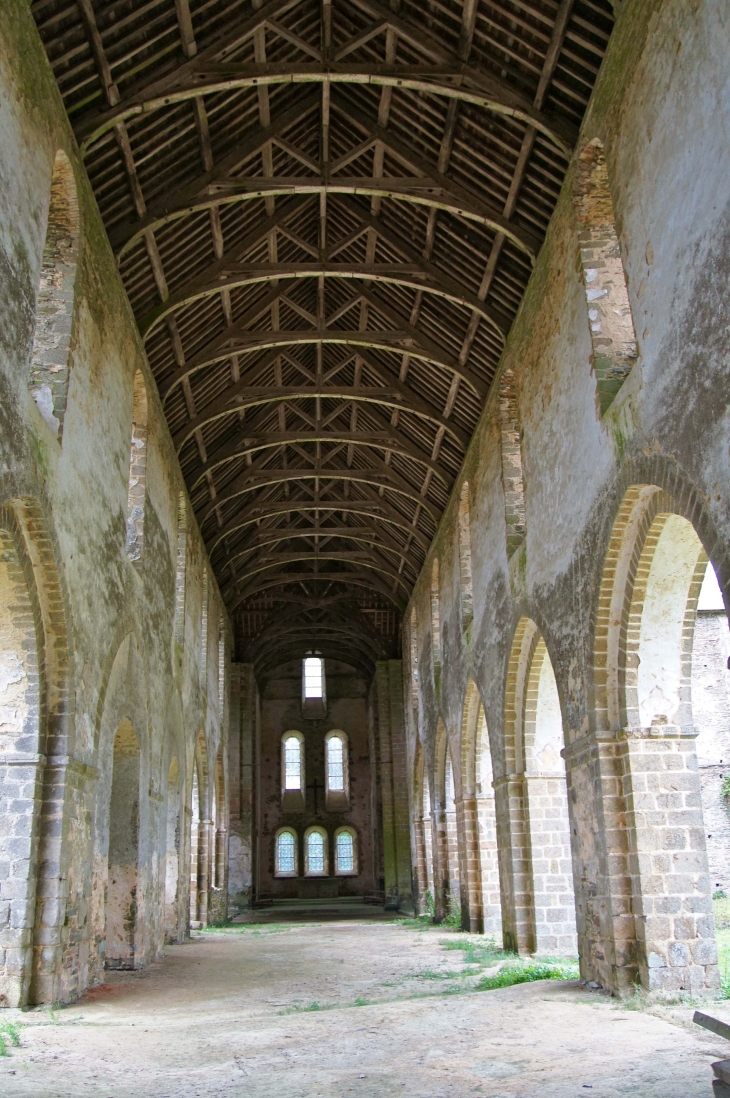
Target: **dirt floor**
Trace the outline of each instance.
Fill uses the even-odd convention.
[[[287,913],[287,920],[198,935],[188,944],[168,948],[166,959],[141,973],[110,973],[108,983],[62,1011],[5,1012],[4,1020],[19,1023],[20,1045],[0,1060],[0,1094],[7,1098],[61,1098],[91,1095],[95,1098],[242,1098],[387,1098],[404,1094],[412,1098],[572,1098],[590,1093],[593,1098],[711,1098],[711,1061],[730,1055],[729,1044],[691,1024],[691,1009],[631,1009],[575,982],[544,981],[489,991],[473,991],[484,966],[464,967],[466,936],[432,929],[426,931],[352,908],[347,913]],[[713,1003],[709,1012],[730,1021],[730,1007]]]

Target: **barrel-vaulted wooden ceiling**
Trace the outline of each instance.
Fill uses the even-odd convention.
[[[75,132],[142,336],[220,587],[236,625],[238,659],[252,659],[261,673],[311,648],[370,672],[374,660],[396,654],[400,616],[448,500],[550,218],[613,24],[611,0],[33,0],[33,12]]]

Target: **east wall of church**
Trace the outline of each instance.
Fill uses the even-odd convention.
[[[475,794],[462,770],[464,706],[469,682],[476,684],[488,725],[497,802],[503,918],[508,944],[530,950],[531,885],[522,850],[526,796],[515,757],[528,698],[513,712],[521,654],[513,648],[522,623],[544,639],[556,677],[565,740],[578,932],[583,974],[619,991],[638,977],[650,988],[711,987],[716,983],[710,890],[690,728],[662,737],[660,726],[626,731],[626,719],[603,719],[598,700],[605,681],[598,672],[597,637],[607,613],[605,579],[613,525],[632,485],[661,488],[657,513],[674,512],[692,524],[727,593],[730,589],[730,342],[730,148],[727,141],[729,19],[725,3],[629,0],[622,7],[581,133],[578,148],[603,148],[637,346],[634,366],[607,411],[600,406],[576,200],[581,183],[581,158],[576,154],[457,486],[404,618],[404,661],[409,660],[411,612],[418,620],[415,707],[411,704],[412,678],[405,678],[415,874],[418,870],[419,758],[422,751],[430,788],[437,865],[444,862],[443,765],[436,756],[443,726],[453,761],[457,798]],[[458,503],[462,480],[468,483],[474,620],[464,628],[459,551]],[[505,407],[520,440],[524,499],[524,537],[513,523],[514,458],[505,453]],[[433,672],[431,577],[433,559],[440,561],[440,676]]]
[[[325,662],[327,709],[325,718],[308,720],[302,714],[302,679],[301,660],[279,667],[260,687],[260,722],[255,753],[257,764],[255,777],[256,821],[255,832],[256,860],[256,897],[297,897],[360,896],[380,888],[380,858],[377,839],[379,810],[374,796],[378,766],[373,693],[368,682],[348,666],[331,661]],[[336,729],[347,736],[347,768],[348,804],[327,805],[325,794],[325,736]],[[283,796],[282,736],[293,729],[304,737],[304,797]],[[310,827],[321,827],[327,834],[327,873],[324,879],[305,876],[304,836]],[[357,874],[334,877],[334,836],[339,827],[351,827],[357,836]],[[275,866],[275,839],[281,828],[291,828],[297,836],[297,873],[295,877],[277,877]]]
[[[164,939],[184,936],[188,924],[193,770],[198,774],[197,837],[208,848],[207,877],[198,879],[200,911],[222,909],[215,896],[225,896],[225,866],[212,864],[224,848],[228,674],[218,675],[230,663],[230,629],[194,518],[156,390],[77,148],[25,0],[7,0],[0,7],[0,529],[2,540],[0,594],[0,1003],[69,1001],[102,978],[108,938],[104,903],[111,893],[109,845],[131,846],[135,868],[120,862],[120,877],[132,873],[129,898],[120,923],[133,925],[131,952],[119,964],[138,967],[160,956]],[[77,197],[76,271],[69,322],[68,391],[60,439],[28,390],[53,169],[59,153]],[[146,387],[146,491],[140,559],[130,560],[128,507],[135,373]],[[132,805],[126,841],[109,810],[114,803]],[[175,629],[181,559],[184,563],[184,619]],[[112,789],[117,756],[121,772],[134,775],[126,792]]]

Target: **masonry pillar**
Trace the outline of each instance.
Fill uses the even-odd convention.
[[[460,870],[462,927],[472,933],[481,933],[483,929],[480,862],[479,829],[476,795],[471,794],[456,799],[456,817]]]
[[[522,954],[535,952],[536,946],[533,892],[528,821],[526,807],[526,782],[523,774],[508,774],[494,780],[500,882],[502,898],[502,927],[504,948]]]
[[[252,898],[253,793],[253,759],[256,695],[256,684],[252,664],[231,664],[229,756],[229,819],[228,844],[228,905],[230,915],[238,914],[251,906]]]
[[[408,774],[403,697],[402,660],[378,661],[376,669],[380,755],[382,819],[386,904],[387,908],[414,911],[411,874],[410,825],[408,798]]]
[[[209,910],[210,858],[211,845],[212,823],[210,819],[200,820],[199,827],[198,850],[198,880],[197,884],[198,906],[198,922],[203,928],[209,924]]]
[[[693,731],[666,725],[601,732],[580,738],[565,749],[573,830],[579,942],[582,974],[621,994],[631,993],[638,979],[646,991],[686,991],[697,994],[714,991],[719,985],[711,896]]]

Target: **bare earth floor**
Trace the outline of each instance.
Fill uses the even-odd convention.
[[[729,1055],[725,1042],[691,1025],[691,1010],[631,1010],[598,992],[554,980],[483,992],[464,990],[469,980],[439,976],[462,971],[462,952],[444,949],[445,931],[419,930],[353,913],[350,919],[272,924],[201,935],[188,944],[169,948],[165,960],[140,973],[110,973],[108,983],[73,1006],[56,1012],[5,1013],[21,1024],[20,1045],[0,1060],[0,1093],[7,1098],[56,1098],[89,1095],[101,1098],[334,1098],[351,1094],[360,1098],[457,1098],[473,1094],[490,1098],[610,1098],[627,1094],[643,1098],[711,1098],[711,1061]],[[712,1004],[711,1012],[728,1018],[724,1004]]]

